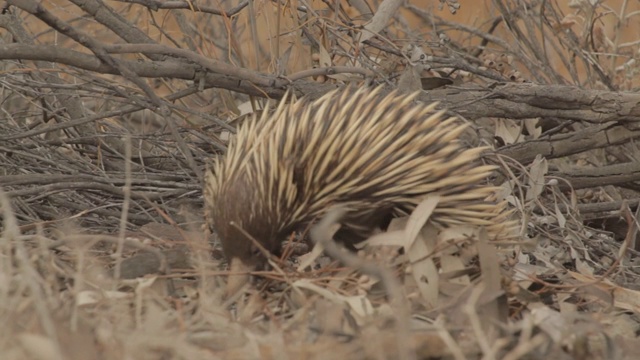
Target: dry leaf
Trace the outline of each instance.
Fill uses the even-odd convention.
[[[65,359],[59,351],[59,347],[52,339],[36,334],[23,333],[18,335],[17,339],[27,353],[31,355],[33,359],[42,360],[60,360]]]
[[[313,283],[307,279],[301,279],[294,282],[292,286],[302,289],[306,289],[320,295],[324,298],[337,304],[348,304],[353,311],[359,316],[364,317],[371,315],[376,312],[366,296],[343,296],[328,290]]]
[[[566,224],[566,219],[565,217],[560,210],[557,203],[554,204],[556,218],[558,222],[559,227],[561,228],[565,228]]]
[[[320,67],[329,67],[333,65],[330,55],[324,46],[320,45],[318,49],[319,51],[319,63]]]
[[[502,280],[502,274],[500,268],[500,263],[495,246],[489,242],[488,235],[486,229],[482,229],[478,237],[477,247],[482,275],[482,279],[484,286],[484,290],[482,294],[482,299],[489,300],[488,302],[481,302],[481,311],[479,315],[481,319],[486,321],[485,330],[489,330],[488,325],[493,330],[496,322],[505,324],[508,319],[508,305],[501,286]]]
[[[237,258],[233,258],[229,267],[229,271],[233,274],[228,276],[227,285],[225,291],[227,297],[230,297],[237,293],[243,286],[249,282],[250,278],[248,271],[249,271],[249,268]]]
[[[380,31],[386,27],[389,21],[396,13],[403,1],[401,0],[384,0],[379,6],[375,14],[368,24],[365,25],[360,38],[360,43],[370,39]]]
[[[422,235],[434,238],[437,234],[434,230],[424,234],[423,228],[437,206],[441,197],[437,195],[429,195],[417,206],[408,219],[405,229],[405,241],[404,248],[407,255],[412,266],[412,274],[423,297],[430,306],[436,306],[438,298],[439,288],[439,277],[438,270],[430,255],[434,249],[429,249],[425,240]]]
[[[640,291],[633,290],[621,287],[613,283],[607,279],[602,279],[596,282],[596,278],[592,276],[575,272],[569,271],[567,273],[574,278],[584,283],[594,283],[590,285],[601,289],[605,292],[613,295],[613,305],[621,309],[632,311],[638,313],[640,312]]]
[[[567,331],[568,330],[566,321],[562,314],[540,303],[535,304],[530,304],[529,307],[531,310],[531,316],[535,325],[542,329],[546,334],[550,336],[555,343],[561,343],[564,338]]]
[[[526,127],[528,133],[532,136],[533,139],[538,139],[542,133],[542,127],[538,126],[540,118],[532,118],[530,119],[525,119],[524,121],[525,129]]]
[[[404,246],[407,252],[415,242],[417,236],[428,220],[437,206],[440,200],[439,196],[430,194],[420,203],[412,213],[409,218],[405,228],[406,242]]]
[[[513,144],[519,142],[523,140],[521,136],[521,128],[519,124],[512,120],[508,119],[498,119],[496,125],[495,136],[501,138],[505,144]]]
[[[462,260],[459,256],[443,255],[439,257],[440,259],[442,273],[447,273],[465,269],[465,266]],[[464,275],[453,278],[450,278],[447,282],[459,285],[469,285],[471,282],[468,275]]]
[[[531,165],[530,176],[528,180],[529,189],[527,190],[526,197],[527,201],[535,199],[542,193],[545,187],[545,176],[548,172],[548,165],[547,160],[540,155],[537,155],[534,161]]]
[[[304,270],[309,267],[310,268],[317,259],[317,258],[321,256],[324,250],[320,243],[316,243],[311,252],[310,252],[299,257],[298,260],[300,263],[296,270],[299,272],[305,271]]]

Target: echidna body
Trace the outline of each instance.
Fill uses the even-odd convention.
[[[504,218],[504,204],[486,201],[497,189],[482,184],[495,168],[477,161],[484,148],[464,148],[457,139],[467,126],[454,118],[443,119],[443,112],[434,112],[435,105],[415,104],[416,94],[408,96],[393,92],[384,96],[379,88],[373,90],[364,88],[353,91],[334,91],[315,101],[301,100],[290,102],[288,94],[274,111],[267,109],[241,126],[229,146],[227,155],[215,161],[207,171],[204,192],[208,222],[218,232],[227,259],[239,259],[250,268],[256,261],[253,244],[246,235],[250,235],[270,251],[277,252],[282,240],[293,231],[319,218],[334,205],[340,205],[350,210],[343,224],[344,234],[364,234],[373,227],[372,222],[389,213],[409,213],[427,194],[438,193],[441,200],[430,219],[443,225],[468,224],[488,226],[490,232],[498,233]]]

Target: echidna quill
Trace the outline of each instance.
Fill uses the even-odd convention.
[[[504,229],[505,205],[487,200],[495,193],[495,188],[483,184],[495,167],[477,161],[485,148],[465,148],[457,139],[467,126],[455,118],[443,118],[444,111],[434,112],[435,105],[415,104],[416,95],[400,95],[396,91],[384,96],[380,89],[362,88],[354,91],[334,91],[315,101],[301,100],[291,102],[288,94],[274,111],[267,109],[242,125],[229,145],[227,155],[215,161],[207,170],[204,191],[208,224],[218,232],[226,256],[230,263],[240,262],[236,269],[253,268],[260,257],[247,233],[270,251],[277,254],[282,240],[296,230],[318,219],[333,205],[341,205],[349,210],[339,233],[342,241],[354,242],[365,238],[378,220],[386,215],[410,213],[426,194],[438,193],[441,201],[430,219],[440,225],[469,224],[486,226],[494,238]]]

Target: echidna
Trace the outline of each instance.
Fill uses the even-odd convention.
[[[333,205],[341,205],[349,210],[342,229],[342,238],[362,239],[373,226],[371,222],[391,213],[410,213],[425,194],[438,193],[441,199],[431,218],[441,225],[470,224],[487,226],[490,234],[498,234],[504,219],[504,204],[486,201],[497,189],[482,184],[495,167],[477,162],[485,148],[465,148],[457,139],[467,126],[455,118],[443,119],[444,111],[434,112],[435,105],[415,104],[416,95],[382,94],[381,88],[373,89],[362,88],[354,91],[334,91],[315,101],[301,100],[290,102],[290,95],[286,96],[274,111],[267,109],[240,127],[236,136],[230,143],[225,157],[214,161],[207,171],[204,192],[208,224],[218,232],[227,259],[232,263],[237,259],[252,269],[257,259],[253,243],[245,234],[252,236],[271,252],[278,252],[282,240],[298,228],[307,225],[320,217]]]

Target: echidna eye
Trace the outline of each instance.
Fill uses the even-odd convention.
[[[425,54],[421,54],[420,56],[420,60],[425,60],[426,56]]]

